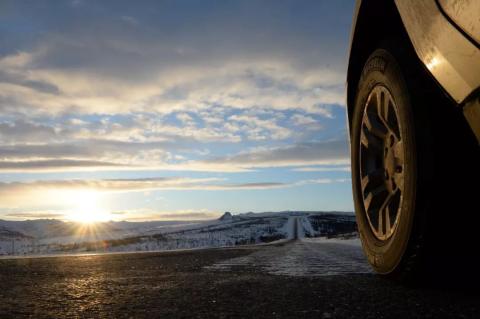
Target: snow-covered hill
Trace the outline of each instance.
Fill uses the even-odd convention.
[[[264,243],[284,239],[291,239],[296,234],[301,233],[303,237],[335,236],[354,233],[356,229],[354,217],[351,213],[331,212],[299,212],[287,211],[282,212],[247,213],[234,215],[227,213],[217,220],[187,222],[183,221],[117,222],[113,221],[91,225],[49,219],[45,220],[10,221],[0,220],[0,255],[31,255],[100,252],[147,251],[199,248],[231,246]],[[297,224],[298,230],[294,230],[293,219]]]

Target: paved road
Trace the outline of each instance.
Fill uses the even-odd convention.
[[[0,260],[0,318],[87,318],[91,317],[110,318],[311,318],[436,318],[444,317],[477,318],[480,310],[480,295],[457,291],[407,288],[384,280],[372,274],[365,263],[358,242],[320,242],[301,239],[274,245],[232,249],[216,249],[178,252],[152,253]]]
[[[305,238],[304,232],[301,222],[301,218],[294,217],[290,224],[292,228],[291,232],[292,236],[291,241],[283,245],[278,245],[264,249],[257,250],[248,255],[224,260],[205,268],[212,270],[225,271],[229,272],[239,268],[246,269],[253,271],[261,271],[268,274],[292,276],[307,276],[311,277],[326,276],[348,274],[371,274],[372,272],[360,248],[360,243],[358,239],[352,240],[321,240]]]

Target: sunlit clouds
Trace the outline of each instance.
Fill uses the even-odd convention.
[[[0,218],[57,218],[80,221],[167,219],[213,218],[223,211],[303,209],[350,209],[349,162],[345,125],[344,94],[346,54],[352,1],[261,1],[242,1],[168,2],[146,1],[141,5],[128,1],[85,1],[23,3],[15,1],[1,3],[0,18],[6,23],[0,27],[0,123]],[[336,15],[328,14],[336,10],[343,13]]]

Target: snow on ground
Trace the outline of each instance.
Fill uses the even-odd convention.
[[[139,223],[117,222],[102,223],[90,228],[81,225],[53,220],[30,221],[20,222],[0,221],[0,255],[34,255],[109,252],[152,251],[232,246],[258,244],[300,238],[307,240],[311,237],[320,236],[335,237],[341,234],[355,232],[355,223],[352,216],[338,213],[289,212],[250,213],[235,215],[226,214],[219,220],[183,222],[145,222]]]

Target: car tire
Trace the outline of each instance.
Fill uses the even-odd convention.
[[[428,122],[422,121],[423,115],[415,111],[412,105],[420,102],[410,92],[398,60],[387,49],[378,49],[371,54],[365,65],[358,86],[353,114],[351,137],[351,153],[353,194],[359,232],[363,248],[369,262],[377,273],[394,277],[410,277],[416,273],[421,262],[419,253],[423,246],[423,235],[425,231],[426,203],[424,199],[426,195],[418,185],[424,185],[429,178],[428,174],[422,174],[420,169],[423,165],[421,159],[425,160],[429,157],[428,144],[425,137],[429,134]]]
[[[479,182],[480,178],[480,148],[462,113],[462,109],[448,97],[418,60],[407,40],[396,39],[385,43],[371,54],[364,66],[358,85],[351,120],[351,163],[353,195],[358,227],[363,249],[370,263],[377,273],[405,282],[415,282],[419,279],[465,286],[480,283],[480,260],[473,252],[478,250],[478,227],[480,220]],[[384,167],[386,163],[390,165],[388,177],[392,175],[392,156],[362,163],[362,130],[365,130],[365,115],[372,106],[368,101],[370,96],[383,92],[389,95],[395,108],[398,131],[403,141],[403,160],[402,164],[403,182],[394,182],[402,187],[402,202],[398,205],[401,210],[393,232],[387,236],[378,236],[372,226],[373,210],[365,206],[366,197],[375,185],[366,188],[362,181],[365,173],[379,167]],[[384,152],[388,139],[387,135],[380,143]],[[384,175],[377,183],[388,183]],[[387,189],[391,192],[394,187],[388,185]]]

